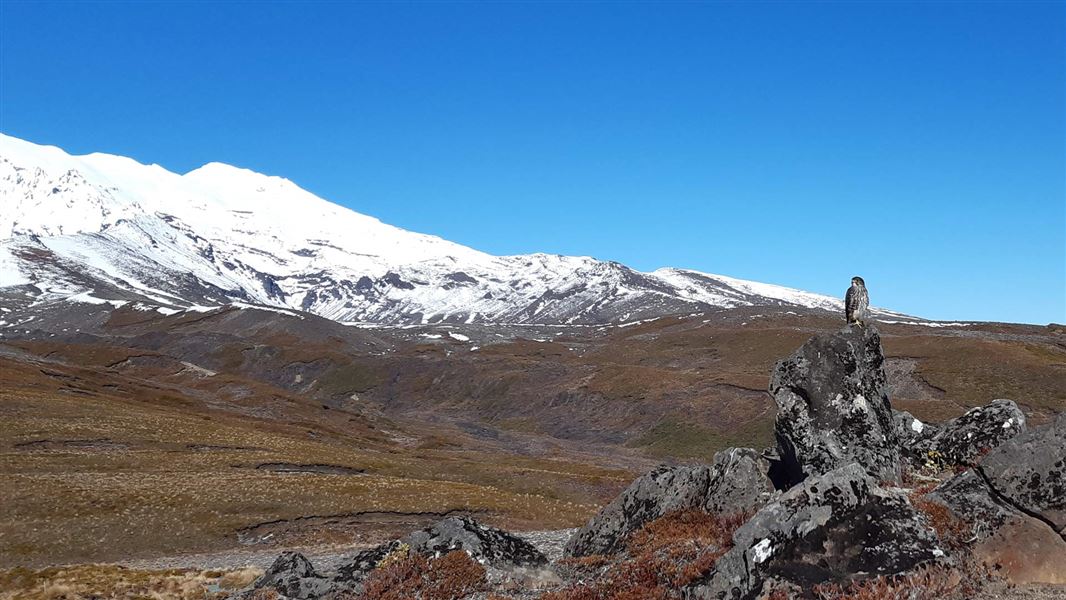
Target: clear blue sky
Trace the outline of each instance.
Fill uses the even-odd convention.
[[[1061,2],[619,3],[205,3],[1,2],[0,10],[0,131],[77,153],[104,150],[183,172],[213,160],[287,177],[319,195],[401,227],[434,234],[496,254],[540,251],[614,259],[644,270],[665,266],[685,267],[841,295],[854,273],[866,277],[874,304],[932,318],[1066,322],[1066,4]]]

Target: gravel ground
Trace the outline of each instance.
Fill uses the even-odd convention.
[[[1066,585],[1041,585],[1019,586],[994,585],[975,596],[972,600],[1066,600]]]

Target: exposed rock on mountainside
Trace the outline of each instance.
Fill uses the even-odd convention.
[[[827,581],[846,579],[856,574],[880,575],[901,573],[944,555],[934,532],[924,525],[902,491],[883,489],[856,462],[819,475],[812,476],[760,510],[733,535],[734,548],[716,562],[703,581],[693,585],[691,598],[751,597],[762,589],[764,581],[775,577],[803,587]]]
[[[937,487],[927,497],[950,508],[955,517],[966,523],[972,534],[974,556],[986,564],[999,568],[1014,582],[1066,583],[1066,537],[1063,518],[1066,510],[1066,416],[1061,414],[1056,421],[1005,440],[970,468]],[[997,428],[1006,430],[1008,421],[988,422],[986,431]]]
[[[894,421],[887,395],[884,362],[879,333],[872,327],[847,326],[838,333],[813,337],[790,357],[778,363],[772,376],[770,390],[779,408],[774,430],[781,461],[781,477],[789,484],[794,484],[811,475],[817,475],[854,462],[863,466],[870,475],[880,480],[898,481],[900,474],[900,456]]]
[[[1066,534],[1066,414],[1061,414],[1054,422],[1018,436],[991,451],[978,465],[978,470],[986,479],[992,488],[1012,505],[1045,522],[1061,535]]]
[[[547,561],[545,557],[528,542],[505,531],[483,525],[468,517],[457,516],[446,518],[430,527],[414,532],[400,541],[409,547],[411,552],[426,555],[440,556],[454,550],[463,550],[480,563],[497,567],[535,567],[544,565]]]
[[[329,579],[317,573],[309,560],[301,554],[294,552],[286,552],[281,554],[264,574],[254,584],[255,589],[271,589],[288,598],[304,600],[314,598],[320,598],[334,591],[334,585]]]
[[[621,550],[628,536],[646,523],[673,511],[694,508],[699,508],[709,512],[729,514],[753,511],[773,498],[775,491],[767,474],[769,463],[750,448],[732,448],[717,453],[711,465],[664,467],[640,477],[571,538],[564,552],[569,556],[584,556],[613,553]]]
[[[895,413],[898,435],[903,442],[901,449],[919,468],[930,461],[948,465],[965,465],[972,464],[987,452],[1026,430],[1026,417],[1015,402],[999,398],[984,406],[973,408],[961,416],[939,425],[923,424],[908,413]]]

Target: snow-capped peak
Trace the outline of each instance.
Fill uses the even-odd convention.
[[[678,269],[641,273],[614,262],[546,254],[497,257],[433,236],[406,231],[319,198],[287,179],[213,162],[182,175],[116,155],[96,154],[77,156],[0,134],[0,276],[0,286],[33,282],[48,297],[83,293],[86,277],[118,290],[175,304],[200,305],[241,301],[312,312],[337,320],[393,323],[450,321],[489,322],[590,323],[638,318],[711,307],[778,304],[837,309],[841,303],[836,299],[782,287]]]

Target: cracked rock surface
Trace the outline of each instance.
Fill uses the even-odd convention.
[[[835,333],[814,336],[789,357],[777,363],[770,382],[770,391],[778,406],[775,430],[783,479],[790,486],[809,476],[818,475],[851,463],[859,463],[877,480],[899,481],[901,471],[900,455],[894,418],[886,392],[887,385],[880,336],[875,327],[851,325]]]

